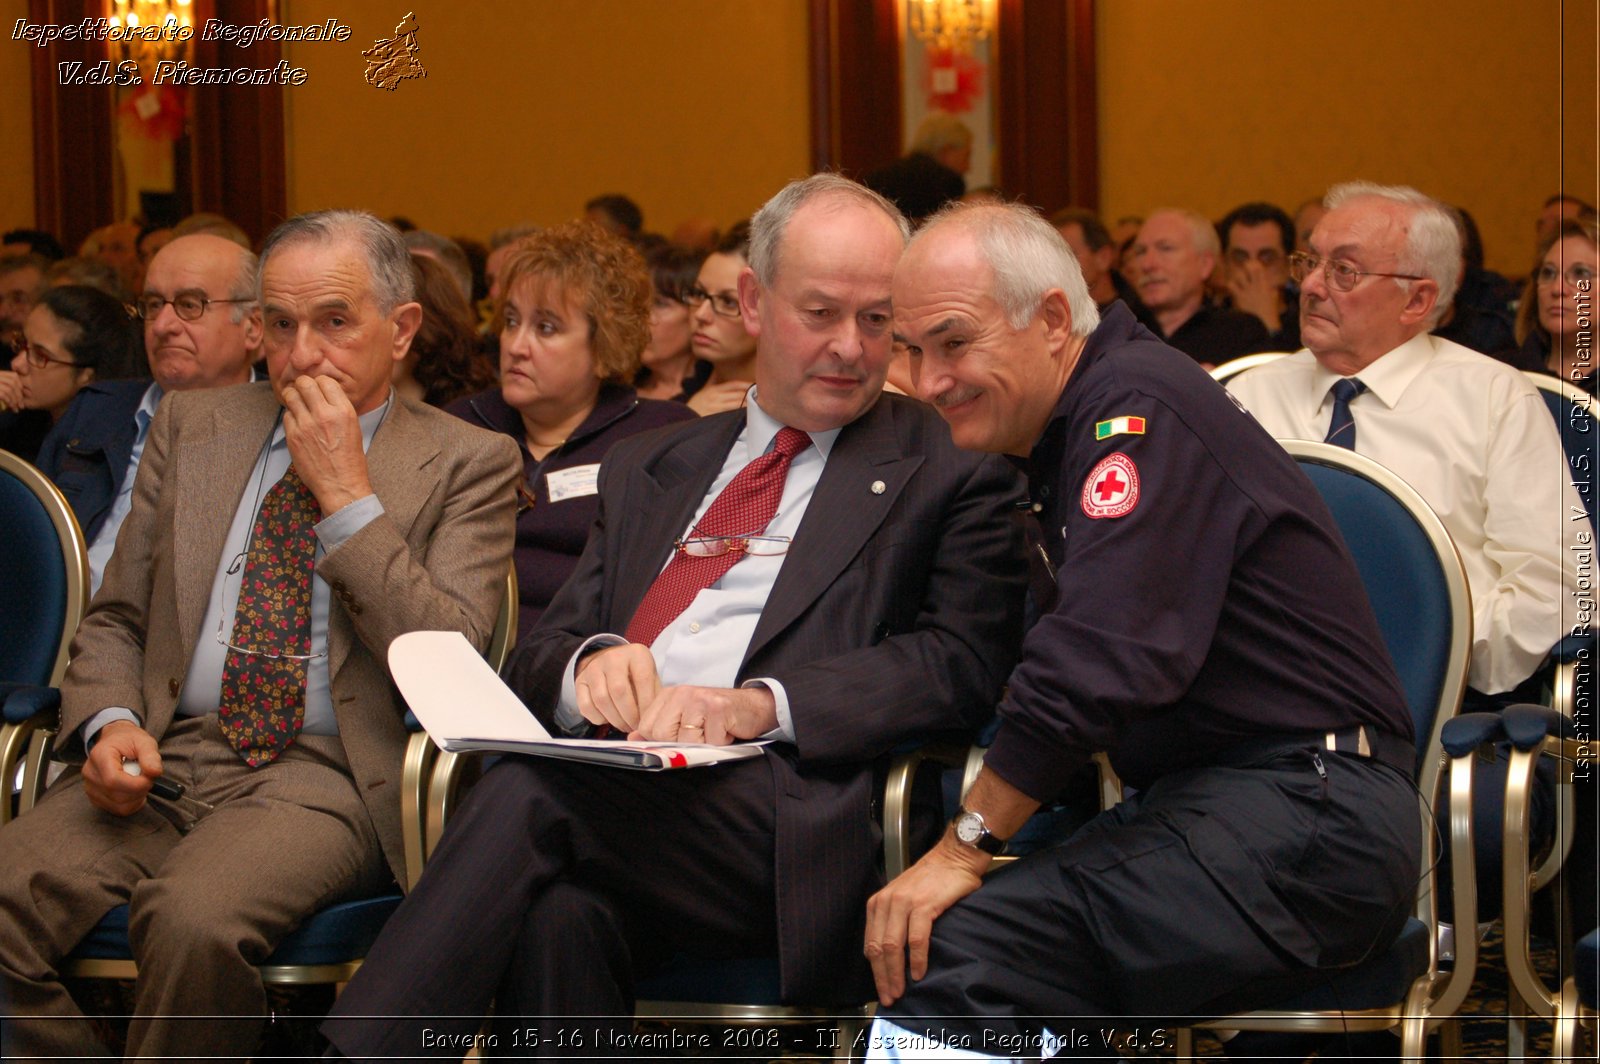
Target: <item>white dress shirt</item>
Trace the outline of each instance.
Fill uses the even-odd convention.
[[[784,555],[745,556],[709,587],[702,589],[687,608],[650,645],[662,686],[689,685],[732,688],[769,594],[788,555]],[[777,512],[765,531],[768,536],[795,536],[840,430],[808,433],[813,444],[792,458]],[[762,410],[754,387],[745,406],[746,423],[683,534],[687,537],[720,493],[746,465],[770,451],[783,424]],[[586,725],[577,707],[574,679],[576,663],[588,649],[627,643],[624,637],[610,633],[589,637],[569,661],[556,714],[557,723],[570,732],[582,730]],[[794,733],[786,694],[778,681],[768,678],[746,680],[745,686],[762,685],[772,690],[777,705],[778,729],[764,737],[793,741]]]
[[[1451,536],[1463,561],[1472,598],[1474,625],[1469,684],[1489,695],[1509,690],[1533,673],[1570,626],[1577,580],[1574,546],[1589,526],[1571,478],[1555,423],[1541,397],[1519,371],[1454,343],[1421,333],[1355,374],[1368,388],[1350,402],[1357,451],[1394,471],[1429,503]],[[1339,378],[1305,349],[1234,378],[1227,387],[1274,437],[1322,441],[1332,416],[1332,387]]]

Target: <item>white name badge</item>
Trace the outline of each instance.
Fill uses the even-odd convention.
[[[558,502],[566,499],[596,494],[598,490],[598,474],[601,464],[595,463],[552,472],[546,475],[547,490],[550,502]]]

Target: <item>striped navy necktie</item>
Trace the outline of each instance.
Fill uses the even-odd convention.
[[[1332,389],[1334,401],[1330,423],[1325,442],[1355,451],[1356,431],[1349,403],[1358,395],[1367,390],[1366,385],[1357,378],[1344,378],[1335,383]]]

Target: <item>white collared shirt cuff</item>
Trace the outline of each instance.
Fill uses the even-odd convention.
[[[554,715],[556,726],[567,735],[581,734],[590,724],[582,715],[577,705],[575,679],[577,663],[589,652],[614,646],[626,645],[628,640],[624,637],[608,633],[600,633],[585,640],[571,657],[564,671],[560,696]]]
[[[313,527],[318,540],[326,552],[331,552],[372,521],[385,512],[381,502],[375,494],[370,494],[348,504],[324,518]]]
[[[754,678],[744,682],[740,687],[747,688],[760,686],[769,690],[774,696],[778,726],[759,738],[763,740],[781,740],[792,744],[796,742],[790,708],[786,693],[781,683],[773,678]]]
[[[90,718],[80,729],[85,751],[91,748],[99,731],[109,724],[119,720],[126,720],[142,727],[142,721],[130,708],[117,706],[103,709]]]

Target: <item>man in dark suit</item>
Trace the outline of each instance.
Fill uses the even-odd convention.
[[[870,985],[855,943],[866,897],[880,880],[870,819],[875,770],[898,743],[933,731],[966,728],[987,716],[1019,639],[1025,565],[1010,512],[1020,497],[1006,463],[959,452],[931,408],[881,391],[890,354],[888,285],[907,232],[898,212],[880,197],[836,175],[818,175],[780,191],[753,219],[750,261],[738,284],[746,325],[759,336],[756,385],[745,409],[635,437],[618,446],[601,470],[601,512],[584,556],[536,630],[522,638],[507,677],[545,724],[571,732],[598,725],[652,739],[721,743],[767,736],[776,740],[763,758],[655,775],[527,758],[503,759],[468,797],[414,892],[393,919],[323,1030],[348,1057],[458,1053],[494,999],[498,1049],[543,1054],[609,1052],[630,1028],[634,979],[672,956],[778,957],[785,1001],[860,1004]],[[787,453],[798,435],[775,509],[739,528],[719,524],[723,504],[750,472]],[[741,555],[721,576],[683,592],[674,609],[656,609],[682,562],[724,543]],[[583,1027],[546,1018],[537,1045],[526,1038],[527,1016],[587,1018]]]
[[[142,292],[134,302],[143,321],[145,349],[154,381],[93,381],[81,391],[41,444],[37,465],[62,490],[82,527],[89,554],[92,592],[99,589],[120,527],[131,509],[133,485],[155,411],[165,393],[235,385],[250,381],[261,343],[261,319],[253,291],[257,256],[231,241],[208,233],[175,238],[155,255],[147,269]]]
[[[253,1054],[269,1006],[257,966],[305,917],[332,903],[405,880],[399,789],[407,732],[382,656],[394,636],[417,629],[452,629],[487,644],[510,558],[517,456],[509,442],[391,392],[391,368],[406,355],[420,318],[405,248],[395,231],[369,214],[322,212],[285,222],[266,245],[258,287],[270,326],[265,345],[271,382],[174,394],[155,415],[121,541],[100,594],[78,632],[62,692],[60,753],[81,764],[0,834],[0,986],[19,1015],[9,1022],[19,1057],[104,1055],[57,975],[59,962],[114,905],[129,904],[129,937],[139,969],[128,1056],[237,1057]],[[209,812],[149,798],[159,776],[181,783]]]

